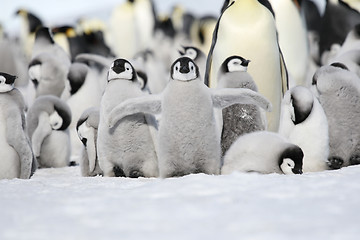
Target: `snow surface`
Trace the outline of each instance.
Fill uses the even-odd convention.
[[[360,166],[351,166],[344,169],[315,173],[309,173],[301,175],[280,175],[276,174],[264,175],[253,173],[235,173],[231,175],[213,176],[202,174],[194,174],[183,177],[166,179],[81,177],[79,167],[71,167],[56,169],[39,169],[31,180],[0,180],[0,239],[38,239],[150,239],[308,239],[343,239],[359,239],[360,229]]]

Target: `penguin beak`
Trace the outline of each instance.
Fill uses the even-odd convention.
[[[190,72],[190,70],[188,66],[188,64],[185,64],[181,66],[179,71],[181,71],[179,72],[185,74]]]
[[[243,62],[243,66],[248,67],[248,64],[252,61],[249,60],[247,60]]]
[[[292,169],[292,172],[295,174],[303,174],[303,173],[302,169],[294,169],[296,168]]]
[[[123,65],[115,65],[117,66],[113,66],[112,69],[114,72],[118,74],[125,71],[125,66]]]
[[[180,50],[178,50],[178,52],[181,56],[185,55],[185,52],[184,52]]]

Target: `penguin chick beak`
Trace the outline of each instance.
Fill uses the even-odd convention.
[[[243,62],[243,66],[248,67],[248,64],[252,61],[248,60],[246,60]]]
[[[180,50],[178,50],[178,52],[181,56],[185,55],[185,52]]]
[[[114,72],[118,74],[125,71],[125,66],[123,65],[115,65],[117,66],[113,66],[112,69]]]
[[[303,173],[302,169],[294,169],[296,168],[292,169],[292,172],[295,174],[303,174]]]
[[[185,74],[190,72],[190,70],[188,66],[188,64],[185,64],[181,66],[179,71],[181,71],[179,72]]]

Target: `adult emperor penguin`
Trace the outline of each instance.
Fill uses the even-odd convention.
[[[219,18],[214,31],[212,45],[208,55],[205,79],[206,84],[212,88],[217,86],[217,77],[220,66],[228,56],[235,55],[242,56],[247,59],[251,59],[252,62],[248,69],[249,74],[252,76],[259,89],[259,93],[269,99],[273,106],[273,111],[267,115],[268,125],[268,130],[274,131],[278,131],[282,95],[288,89],[287,72],[277,40],[277,35],[274,17],[271,10],[266,7],[271,7],[267,0],[260,1],[256,0],[234,0],[225,9]]]
[[[99,164],[97,152],[97,132],[99,121],[100,116],[99,115],[99,109],[95,108],[89,108],[83,112],[81,116],[78,120],[76,128],[79,138],[83,144],[82,153],[80,164],[81,172],[82,176],[92,176],[103,175],[102,171]]]
[[[24,100],[21,94],[14,86],[15,76],[0,72],[0,142],[1,146],[0,157],[1,158],[0,165],[0,179],[6,179],[17,178],[26,179],[30,178],[34,159],[31,147],[25,132],[25,105]]]
[[[20,16],[22,19],[22,24],[21,39],[24,51],[29,60],[32,54],[32,48],[34,43],[35,35],[36,31],[41,27],[43,26],[43,23],[41,19],[33,13],[28,11],[25,9],[20,9],[16,11],[16,15]]]
[[[241,135],[255,131],[266,130],[266,121],[265,112],[262,112],[258,106],[249,104],[235,104],[221,110],[219,117],[219,127],[221,131],[221,143],[222,157],[234,141]],[[258,88],[247,70],[250,60],[247,60],[240,56],[230,56],[222,64],[218,73],[218,83],[217,88],[247,88],[257,92]]]
[[[181,176],[194,173],[219,174],[220,168],[220,140],[214,116],[214,107],[223,108],[235,103],[240,103],[255,104],[270,111],[271,104],[263,97],[259,94],[248,89],[229,89],[211,90],[205,86],[202,79],[199,75],[199,70],[195,63],[188,57],[181,57],[174,62],[171,67],[171,79],[164,91],[159,95],[150,95],[145,97],[129,99],[114,108],[110,113],[108,117],[108,123],[110,128],[122,123],[128,117],[135,116],[140,112],[156,114],[161,112],[161,120],[159,128],[159,167],[160,177],[164,178],[169,177]]]
[[[38,161],[39,167],[64,167],[69,165],[71,152],[69,132],[68,131],[68,127],[71,121],[71,111],[67,104],[56,96],[47,95],[38,97],[28,111],[26,116],[27,128],[27,132],[30,139],[35,156]]]
[[[277,133],[275,133],[264,131],[259,131],[243,135],[237,139],[237,140],[230,148],[227,152],[224,158],[224,164],[221,170],[221,174],[230,174],[235,171],[246,172],[256,172],[264,174],[276,173],[283,174],[302,174],[303,156],[302,150],[298,145],[293,144]]]
[[[301,86],[293,87],[286,93],[282,102],[282,106],[279,133],[286,138],[292,143],[297,145],[302,149],[304,154],[303,163],[303,172],[309,172],[322,171],[328,169],[327,164],[329,152],[329,146],[328,123],[324,110],[317,99],[309,89]]]
[[[329,154],[329,164],[331,168],[339,168],[345,166],[352,165],[360,163],[360,110],[359,106],[360,98],[360,78],[354,73],[349,71],[346,66],[340,63],[334,63],[329,66],[324,66],[317,70],[313,78],[313,84],[312,89],[317,96],[324,110],[328,120],[329,130],[329,145],[330,149]]]
[[[109,115],[115,106],[127,99],[146,95],[140,88],[135,70],[130,62],[124,59],[116,59],[111,65],[108,74],[108,82],[100,104],[100,120],[98,130],[97,147],[100,166],[104,173],[104,176],[139,177],[158,177],[158,167],[156,145],[156,136],[155,136],[157,125],[155,118],[142,114],[136,114],[125,118],[109,129],[108,124]]]

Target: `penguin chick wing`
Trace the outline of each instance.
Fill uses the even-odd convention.
[[[264,97],[260,94],[254,91],[249,89],[239,88],[234,89],[230,88],[224,88],[220,89],[211,89],[213,104],[214,107],[219,108],[225,108],[234,104],[253,104],[258,106],[264,109],[269,112],[272,110],[272,104]]]
[[[127,116],[130,115],[141,112],[151,114],[157,114],[161,112],[161,95],[153,94],[155,95],[150,95],[142,97],[128,99],[117,106],[110,112],[108,119],[108,124],[109,128],[112,128],[118,121]]]
[[[105,67],[109,67],[115,59],[106,58],[106,57],[96,54],[84,53],[80,53],[82,54],[78,54],[75,59],[76,62],[80,62],[85,61],[85,62],[90,61],[92,61],[101,65]]]

